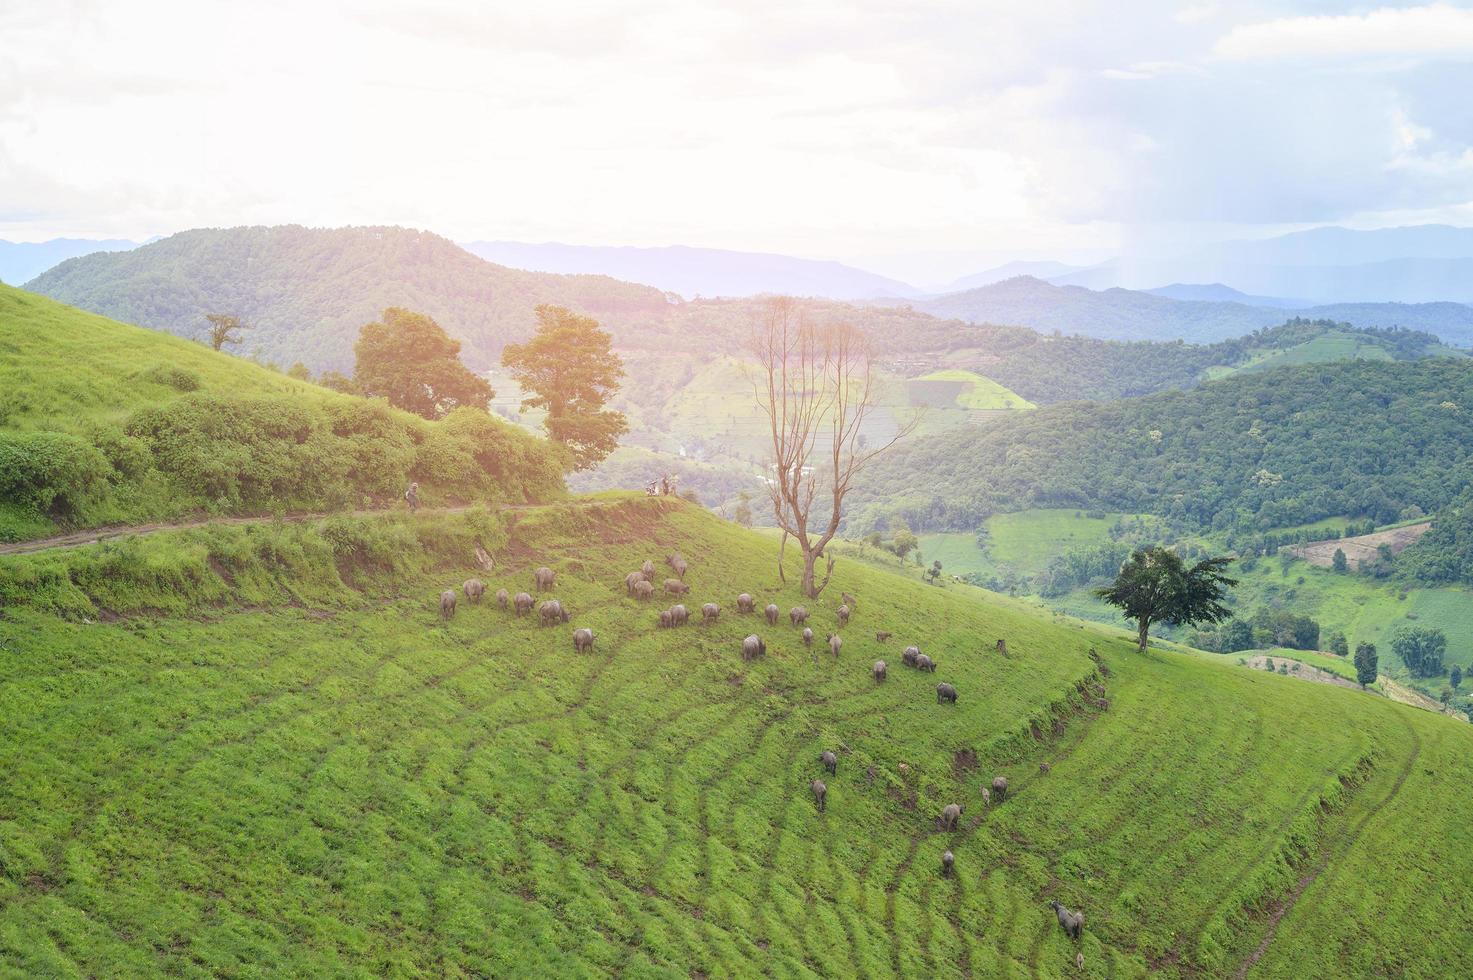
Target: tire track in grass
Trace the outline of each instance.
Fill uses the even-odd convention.
[[[1402,721],[1411,737],[1412,748],[1387,794],[1363,814],[1348,833],[1324,845],[1318,858],[1298,880],[1287,896],[1275,903],[1268,920],[1266,932],[1259,944],[1240,964],[1234,975],[1237,980],[1241,980],[1255,967],[1272,944],[1284,917],[1293,911],[1300,899],[1326,869],[1333,858],[1347,854],[1355,845],[1368,823],[1394,801],[1419,758],[1422,746],[1421,738],[1410,721],[1402,716]]]

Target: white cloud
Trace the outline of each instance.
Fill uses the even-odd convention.
[[[1473,10],[1444,4],[1405,8],[1384,7],[1362,14],[1290,17],[1236,26],[1218,41],[1213,51],[1217,58],[1236,60],[1306,58],[1344,58],[1360,56],[1439,56],[1473,61]]]

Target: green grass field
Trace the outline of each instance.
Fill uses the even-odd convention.
[[[927,374],[913,380],[926,381],[958,382],[966,386],[955,400],[955,406],[967,410],[1030,410],[1036,407],[1033,403],[993,380],[977,373],[961,369],[944,369]]]
[[[943,532],[919,536],[920,550],[926,563],[939,558],[946,573],[962,575],[973,573],[988,576],[1009,572],[1029,577],[1043,571],[1060,551],[1103,544],[1109,540],[1108,530],[1123,515],[1110,513],[1102,517],[1092,517],[1075,509],[1035,509],[995,515],[987,520],[988,544],[986,550],[977,546],[976,535],[968,532]]]
[[[1305,975],[1466,975],[1473,967],[1466,929],[1473,833],[1455,788],[1473,780],[1473,728],[1369,696],[1158,650],[1140,657],[1123,637],[963,587],[937,588],[845,560],[812,616],[818,634],[833,628],[838,589],[859,596],[839,659],[805,649],[792,628],[734,614],[738,590],[788,607],[796,596],[775,581],[772,542],[675,501],[610,497],[521,511],[208,528],[0,562],[0,975],[229,974],[1074,976],[1075,947],[1053,922],[1051,898],[1086,911],[1084,975]],[[488,587],[527,588],[539,563],[558,570],[557,594],[599,638],[592,654],[574,654],[565,625],[543,630],[486,602],[439,623],[433,597],[473,574],[471,546],[481,541],[498,559]],[[656,631],[655,608],[624,597],[623,573],[675,548],[690,558],[691,606],[714,599],[726,608],[716,626]],[[840,753],[824,814],[806,792],[825,747]],[[934,678],[899,666],[902,644],[916,641],[941,664]],[[979,789],[995,773],[1011,777],[1010,799],[985,809]],[[938,832],[933,816],[951,800],[966,806],[959,832]],[[768,657],[744,664],[738,641],[753,630],[768,638]],[[961,703],[937,705],[934,681],[955,682]],[[891,660],[890,681],[875,685],[868,668],[877,655]],[[956,852],[957,876],[938,875],[939,854]],[[1009,659],[988,651],[996,636],[1008,639]]]

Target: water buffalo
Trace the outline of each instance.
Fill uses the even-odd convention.
[[[876,682],[884,682],[887,677],[887,663],[883,660],[878,660],[874,662],[872,672]]]
[[[703,625],[709,625],[714,623],[718,620],[720,613],[720,605],[709,602],[702,605],[701,612]]]
[[[807,646],[811,645],[814,637],[813,631],[809,628],[805,627],[802,634],[803,643]]]
[[[919,648],[915,646],[907,646],[902,655],[902,663],[906,666],[915,667],[920,653]]]
[[[534,605],[534,601],[531,595],[522,591],[516,595],[513,601],[516,615],[520,616],[531,612]]]
[[[634,587],[634,594],[637,599],[641,601],[645,601],[650,600],[653,596],[655,591],[653,585],[649,582],[641,579]]]
[[[509,607],[510,597],[507,589],[503,588],[497,590],[496,597],[497,604],[503,611]]]
[[[439,601],[439,609],[442,620],[447,620],[453,617],[456,611],[457,601],[456,593],[452,590],[445,590],[440,594]]]
[[[840,654],[842,643],[842,638],[837,634],[828,634],[827,639],[831,653],[836,659]]]
[[[1051,771],[1051,764],[1047,762],[1041,762],[1039,767],[1041,775],[1048,775]]]
[[[981,790],[981,796],[985,807],[990,807],[991,799],[990,789],[984,786]]]
[[[743,660],[748,661],[761,657],[765,655],[765,643],[761,638],[754,634],[746,637],[743,642],[742,647],[742,654]]]
[[[554,588],[555,580],[555,573],[549,568],[544,566],[537,569],[534,573],[534,580],[536,591],[548,591]]]
[[[755,611],[755,600],[750,594],[742,593],[737,597],[737,609],[738,613],[751,613]]]
[[[1049,904],[1055,912],[1059,923],[1069,937],[1076,941],[1080,939],[1084,920],[1083,912],[1074,912],[1055,900]]]
[[[677,578],[666,578],[663,584],[664,591],[671,594],[683,594],[688,593],[690,587]]]
[[[937,819],[937,825],[939,829],[947,831],[956,831],[959,826],[959,821],[963,811],[959,804],[954,803],[946,805]]]
[[[847,592],[841,592],[841,601],[852,610],[857,608],[857,600],[854,596]]]
[[[682,579],[687,572],[688,566],[685,560],[677,553],[667,559],[667,563],[677,577]]]
[[[941,872],[944,877],[951,877],[954,867],[954,855],[952,851],[948,850],[943,853],[941,860]]]
[[[646,580],[652,582],[655,576],[656,570],[655,566],[652,561],[647,559],[643,563],[640,570],[641,574]]]
[[[662,610],[659,614],[659,628],[669,628],[673,625],[671,612],[668,610]]]
[[[563,607],[557,599],[551,599],[540,604],[538,608],[540,625],[546,626],[569,622],[570,614],[567,609]]]
[[[791,625],[796,627],[805,623],[809,617],[808,609],[802,606],[796,606],[791,608],[789,613]]]
[[[672,626],[676,627],[686,625],[689,620],[689,613],[686,607],[682,604],[675,604],[670,609]]]
[[[574,647],[576,653],[582,653],[592,649],[594,642],[594,634],[589,628],[579,628],[574,630],[572,636]]]
[[[768,604],[765,608],[765,616],[769,625],[776,625],[780,614],[780,608],[775,604]]]
[[[937,667],[928,655],[920,654],[916,658],[915,665],[919,670],[934,673]]]
[[[836,614],[838,625],[842,627],[848,624],[851,613],[850,607],[846,605],[842,605],[838,607]]]
[[[648,584],[648,581],[640,570],[629,572],[625,579],[626,593],[631,596],[635,596],[637,585],[641,583]]]
[[[827,788],[825,783],[821,780],[816,779],[812,781],[810,788],[815,800],[818,810],[823,813],[826,809],[826,798]]]
[[[877,631],[875,635],[877,643],[885,643],[893,634],[889,631]]]
[[[826,770],[831,774],[835,774],[837,766],[837,756],[832,750],[825,750],[819,757],[820,761]]]
[[[936,688],[938,704],[944,703],[957,704],[957,692],[955,688],[952,684],[945,682],[940,682]]]
[[[1008,786],[1008,781],[1006,777],[1002,776],[997,776],[992,780],[991,789],[992,793],[996,798],[999,804],[1003,803],[1006,797]]]
[[[1007,645],[1005,639],[999,638],[997,641],[995,646],[996,652],[1006,657],[1008,653]]]
[[[486,587],[482,581],[476,578],[467,579],[463,584],[463,591],[468,600],[474,603],[478,603],[485,594]]]

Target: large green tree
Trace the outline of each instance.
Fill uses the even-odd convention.
[[[526,343],[508,345],[503,352],[502,363],[528,395],[521,404],[525,408],[539,408],[547,411],[545,424],[549,437],[569,448],[574,470],[593,469],[617,447],[618,437],[629,430],[624,415],[604,407],[624,374],[622,361],[611,349],[611,338],[594,319],[557,306],[543,305],[536,307],[537,327],[535,335]]]
[[[1367,642],[1362,642],[1357,645],[1354,660],[1358,682],[1364,687],[1376,681],[1378,674],[1378,657],[1377,650],[1374,644]]]
[[[1446,647],[1446,636],[1441,629],[1414,626],[1410,627],[1400,627],[1394,631],[1391,640],[1393,652],[1404,662],[1413,676],[1422,678],[1438,676],[1443,673]]]
[[[212,313],[206,314],[205,341],[216,351],[220,351],[226,343],[235,344],[240,343],[239,331],[249,329],[248,325],[242,322],[237,316],[229,314]]]
[[[1147,648],[1149,628],[1153,623],[1162,622],[1172,625],[1203,625],[1219,623],[1231,617],[1232,611],[1223,604],[1228,588],[1238,583],[1224,574],[1224,569],[1233,559],[1226,557],[1207,558],[1188,568],[1175,552],[1156,546],[1134,551],[1122,566],[1113,585],[1096,591],[1099,597],[1122,610],[1127,618],[1137,622],[1138,648],[1143,653]]]
[[[468,369],[459,359],[460,342],[451,338],[431,317],[399,307],[385,309],[382,320],[363,326],[354,349],[356,357],[354,382],[368,397],[386,397],[391,404],[430,419],[442,417],[462,405],[484,409],[494,392],[488,382]]]

